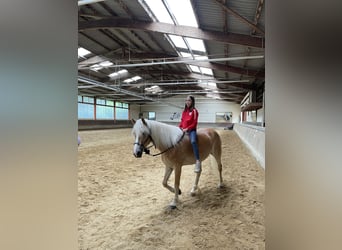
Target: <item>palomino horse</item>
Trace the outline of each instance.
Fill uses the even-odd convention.
[[[165,165],[165,172],[163,182],[163,186],[176,195],[170,205],[172,209],[176,208],[178,200],[178,195],[182,193],[179,188],[182,165],[189,165],[195,163],[195,159],[191,143],[190,144],[189,136],[185,135],[182,130],[178,127],[151,120],[146,120],[142,118],[136,121],[132,120],[134,124],[132,131],[132,133],[135,138],[133,153],[135,157],[142,157],[143,152],[149,154],[148,146],[151,142],[161,153],[155,155],[161,155],[162,160]],[[198,144],[201,161],[203,161],[211,154],[216,160],[219,173],[219,188],[223,187],[221,155],[221,140],[218,134],[214,129],[209,128],[197,129]],[[194,195],[198,187],[199,178],[201,173],[197,173],[196,176],[194,185],[190,193]],[[168,183],[169,178],[173,170],[175,171],[174,187],[169,186]]]

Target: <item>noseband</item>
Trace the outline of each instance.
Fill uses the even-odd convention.
[[[133,145],[137,144],[137,145],[141,147],[146,154],[150,154],[150,152],[149,148],[150,148],[154,145],[152,145],[146,148],[144,145],[145,144],[141,144],[137,142],[136,141]]]

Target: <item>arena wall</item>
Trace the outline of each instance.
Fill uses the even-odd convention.
[[[250,150],[254,156],[261,166],[265,169],[265,127],[256,126],[248,124],[236,123],[238,124],[234,124],[234,131],[238,134],[240,138],[244,143]]]

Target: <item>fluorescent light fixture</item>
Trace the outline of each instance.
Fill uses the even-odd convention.
[[[119,73],[115,72],[108,75],[111,79],[112,78],[119,76]]]
[[[135,76],[135,77],[130,78],[123,81],[123,82],[128,83],[129,83],[140,80],[141,79],[143,79],[139,76]]]
[[[128,75],[128,71],[126,69],[122,69],[122,70],[115,72],[112,73],[108,75],[111,79],[112,80],[113,80],[124,77]]]
[[[119,70],[117,73],[121,75],[123,75],[129,72],[125,69],[121,69],[123,70]]]
[[[122,82],[129,83],[133,82],[132,78],[130,78],[125,80]]]
[[[103,67],[98,64],[95,64],[90,66],[90,70],[97,71],[103,68]]]
[[[105,61],[98,64],[102,66],[104,67],[107,67],[113,65],[113,63],[109,61]]]
[[[143,78],[139,77],[141,76],[136,76],[132,78],[133,81],[137,81]]]
[[[98,2],[104,1],[106,0],[79,0],[78,2],[78,6],[87,5],[85,4],[90,4]]]
[[[157,93],[162,92],[162,90],[159,86],[155,85],[144,89],[145,91],[155,93],[153,94]]]

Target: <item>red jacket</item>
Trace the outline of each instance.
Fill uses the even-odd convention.
[[[185,129],[187,128],[188,130],[189,131],[197,128],[198,118],[199,114],[197,110],[198,109],[193,108],[192,110],[189,110],[187,107],[183,112],[182,114],[181,121],[179,125],[180,128]]]

